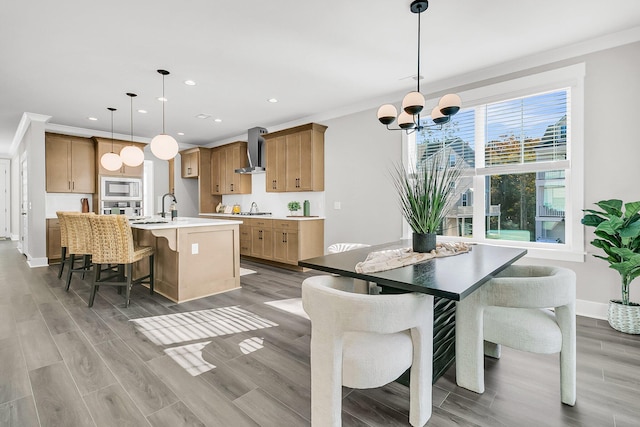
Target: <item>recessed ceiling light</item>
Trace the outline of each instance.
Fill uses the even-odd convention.
[[[166,102],[169,100],[165,97],[158,97],[157,100],[162,102]]]
[[[194,86],[196,85],[196,82],[192,80],[188,80],[184,81],[184,83],[185,85]]]
[[[185,133],[181,132],[176,133],[180,136],[184,136],[184,134]]]
[[[147,114],[147,110],[141,109],[139,109],[136,111],[142,114]]]
[[[207,114],[202,113],[195,116],[195,117],[199,119],[206,119],[212,116]]]
[[[276,103],[279,101],[275,98],[269,98],[267,101],[271,103]]]
[[[214,123],[215,122],[219,123],[222,122],[222,119],[218,118],[214,119]]]
[[[92,121],[96,121],[99,120],[95,117],[88,117],[88,120]]]

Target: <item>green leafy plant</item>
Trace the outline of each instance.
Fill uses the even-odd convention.
[[[596,238],[590,243],[595,247],[603,250],[607,256],[593,255],[609,262],[611,268],[619,272],[622,284],[622,304],[629,305],[629,284],[640,275],[640,201],[625,203],[623,212],[623,201],[616,199],[599,201],[596,205],[603,210],[601,211],[586,209],[582,222],[585,226],[595,227]]]
[[[297,211],[300,209],[300,203],[297,201],[292,201],[288,203],[288,210],[292,212]]]
[[[403,165],[397,165],[392,177],[394,185],[397,191],[402,214],[409,224],[414,233],[435,233],[441,224],[457,197],[456,185],[460,178],[463,169],[461,160],[451,165],[447,156],[437,154],[430,157],[420,171],[407,170]]]

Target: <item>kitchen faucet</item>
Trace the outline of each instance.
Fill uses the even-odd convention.
[[[258,207],[256,202],[252,202],[249,213],[251,214],[258,213],[259,211]]]
[[[165,197],[167,196],[171,196],[173,200],[173,203],[177,203],[177,201],[173,193],[167,193],[162,196],[162,210],[161,215],[164,219],[165,215]]]

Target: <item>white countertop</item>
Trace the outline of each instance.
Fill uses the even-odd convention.
[[[241,224],[243,221],[220,219],[197,218],[187,217],[179,217],[175,220],[171,220],[171,218],[153,217],[150,217],[129,222],[132,228],[147,230],[167,229],[193,227],[214,226],[221,226],[226,225]],[[157,221],[166,221],[164,222],[155,222]]]
[[[264,219],[287,220],[293,220],[298,221],[326,219],[324,217],[314,216],[307,217],[301,216],[289,216],[267,215],[244,215],[234,214],[212,213],[199,213],[200,216],[222,217],[229,218],[234,218],[241,222],[244,219]]]

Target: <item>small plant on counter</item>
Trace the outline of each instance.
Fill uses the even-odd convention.
[[[292,216],[300,209],[300,203],[297,201],[292,201],[288,203],[288,209],[290,212]]]

